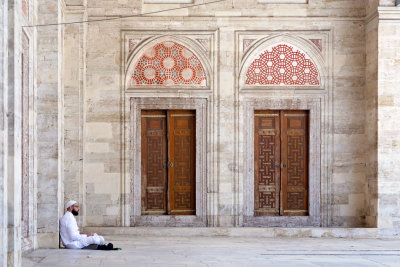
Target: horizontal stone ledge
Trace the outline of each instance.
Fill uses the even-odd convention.
[[[270,228],[248,227],[164,227],[84,227],[84,233],[94,232],[104,236],[117,235],[148,236],[180,236],[184,237],[197,236],[201,236],[210,237],[215,236],[238,237],[252,237],[275,238],[355,238],[359,239],[384,238],[400,238],[400,231],[389,229],[367,228]]]
[[[379,18],[381,20],[395,20],[400,21],[400,6],[396,7],[380,7],[378,8]]]

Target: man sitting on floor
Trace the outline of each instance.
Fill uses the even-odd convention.
[[[113,243],[104,244],[104,237],[100,236],[95,233],[90,233],[87,235],[79,233],[79,229],[76,220],[74,216],[78,216],[80,210],[78,202],[71,200],[65,205],[66,211],[65,215],[60,219],[60,235],[63,243],[66,248],[71,249],[90,249],[109,250],[113,250]]]

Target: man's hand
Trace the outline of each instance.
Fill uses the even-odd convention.
[[[89,237],[94,235],[94,233],[88,233],[87,237],[88,236]]]

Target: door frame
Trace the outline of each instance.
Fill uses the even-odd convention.
[[[207,148],[207,99],[203,98],[180,98],[158,97],[131,97],[130,102],[131,154],[130,166],[131,188],[130,204],[131,208],[130,226],[178,226],[182,227],[187,226],[206,226],[207,222],[206,211],[206,191],[207,171],[206,166],[207,160],[206,156]],[[141,109],[156,110],[196,110],[196,190],[196,215],[142,215],[141,212]]]
[[[321,162],[325,161],[324,156],[321,152],[322,143],[321,142],[321,122],[322,116],[321,99],[313,98],[270,98],[246,99],[244,102],[243,127],[243,134],[244,138],[243,147],[244,160],[243,195],[243,226],[293,227],[321,226]],[[309,110],[309,172],[309,216],[254,216],[254,110]]]

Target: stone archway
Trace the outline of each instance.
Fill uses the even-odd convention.
[[[326,196],[321,194],[321,184],[326,184],[327,177],[321,163],[327,161],[327,145],[326,140],[328,128],[325,124],[325,112],[327,103],[324,98],[329,85],[326,64],[318,47],[309,40],[286,34],[262,38],[246,51],[240,64],[238,82],[242,112],[241,117],[243,124],[243,156],[244,160],[243,171],[243,225],[248,226],[298,227],[307,226],[322,226],[321,206],[325,210]],[[255,158],[254,129],[254,115],[256,110],[269,110],[273,111],[286,110],[295,110],[309,112],[309,146],[308,151],[309,157],[308,166],[309,180],[308,196],[309,202],[307,215],[291,216],[255,216],[255,183],[254,178],[255,173],[254,162]],[[253,97],[255,91],[264,95],[263,97]],[[293,92],[293,97],[289,95],[283,91]],[[297,89],[302,90],[295,95]],[[312,91],[313,95],[308,94]]]
[[[127,60],[125,74],[125,91],[127,95],[126,102],[127,112],[129,109],[130,123],[129,132],[126,136],[126,143],[130,143],[130,166],[129,164],[131,188],[129,204],[130,226],[207,226],[206,202],[207,196],[206,188],[207,174],[206,166],[207,136],[207,113],[208,97],[182,97],[178,92],[188,92],[194,90],[211,90],[211,66],[201,47],[192,40],[181,36],[159,36],[148,39],[132,51]],[[195,111],[195,134],[196,138],[195,143],[196,164],[195,173],[195,215],[169,215],[157,216],[157,214],[142,214],[141,169],[141,110],[190,110]],[[149,97],[149,93],[153,95],[156,91],[157,97]],[[163,95],[164,91],[169,96]]]

